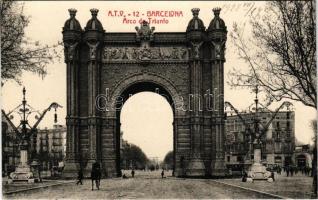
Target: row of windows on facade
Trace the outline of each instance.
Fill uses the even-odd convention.
[[[294,150],[293,144],[291,143],[286,143],[284,144],[277,142],[278,143],[274,143],[274,145],[267,144],[263,144],[262,147],[262,151],[265,153],[269,153],[273,152],[278,153],[292,153]],[[236,144],[226,145],[225,144],[225,148],[226,152],[237,153],[242,153],[247,149],[248,149],[247,145],[243,143],[234,143]]]
[[[294,119],[294,114],[296,114],[292,111],[279,111],[274,118],[275,119]],[[258,115],[259,116],[258,118],[263,120],[270,119],[273,117],[273,113],[269,112],[259,112]],[[250,120],[252,120],[253,117],[255,117],[255,112],[251,113],[242,112],[240,113],[245,119]],[[233,115],[229,116],[230,119],[233,118],[237,117],[237,115]]]
[[[250,139],[250,137],[248,133],[244,132],[229,132],[228,130],[226,137],[226,143],[230,143],[241,142],[249,141]],[[272,136],[268,138],[265,134],[261,136],[261,140],[263,141],[273,139],[277,141],[285,140],[286,141],[290,141],[292,138],[292,132],[290,131],[274,131],[276,132],[272,132]]]
[[[274,123],[272,123],[272,125],[271,129],[278,131],[281,130],[292,131],[293,127],[291,127],[291,121],[277,121]],[[241,123],[240,122],[236,122],[236,120],[232,121],[226,121],[226,127],[225,125],[226,130],[231,131],[246,131],[246,127]],[[252,123],[245,122],[252,126],[253,127]],[[262,123],[265,124],[266,122]]]
[[[275,156],[274,158],[275,162],[280,163],[282,161],[282,157],[280,156]],[[244,156],[237,156],[236,158],[236,162],[243,162],[244,160]],[[262,158],[260,159],[265,160],[267,159],[267,155],[262,155]],[[227,156],[227,162],[231,162],[231,156]],[[252,155],[251,154],[250,159],[254,159],[254,156]]]

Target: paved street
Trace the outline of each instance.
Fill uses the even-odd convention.
[[[41,183],[20,183],[8,184],[6,180],[3,180],[2,185],[3,183],[3,185],[2,189],[3,193],[7,194],[19,192],[22,192],[35,189],[42,188],[50,187],[60,185],[64,185],[68,183],[72,183],[75,181],[71,180],[43,180],[43,182]],[[7,178],[2,178],[5,179]]]
[[[122,198],[126,199],[137,198],[179,198],[177,199],[192,198],[198,199],[207,198],[215,198],[219,199],[230,198],[270,198],[255,192],[243,190],[238,188],[225,186],[208,179],[180,179],[169,177],[162,179],[160,177],[160,171],[149,173],[151,172],[141,174],[137,170],[135,178],[123,179],[119,178],[111,179],[105,179],[101,181],[101,189],[98,191],[91,191],[90,180],[84,180],[84,185],[67,184],[62,186],[56,186],[48,188],[10,195],[5,196],[6,199],[60,199],[64,198],[81,199],[109,199]]]
[[[300,173],[297,174],[292,177],[287,177],[285,172],[280,175],[276,174],[275,177],[276,181],[272,183],[270,183],[265,181],[245,182],[241,182],[241,179],[227,179],[219,180],[222,182],[231,184],[247,188],[249,188],[265,192],[282,196],[292,198],[296,198],[309,199],[311,198],[312,188],[312,181],[313,181],[312,177],[307,176],[303,175]]]

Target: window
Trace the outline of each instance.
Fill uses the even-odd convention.
[[[288,130],[290,130],[290,121],[287,121],[286,128]]]
[[[277,129],[280,129],[280,122],[276,122],[276,125]]]

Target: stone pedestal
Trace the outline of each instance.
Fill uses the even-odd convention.
[[[261,159],[261,149],[257,147],[255,148],[254,149],[254,162],[248,171],[248,177],[252,178],[254,180],[268,180],[270,177],[271,173],[268,171],[267,171],[265,166],[260,163]]]
[[[34,179],[33,174],[31,170],[29,165],[27,163],[28,160],[27,155],[27,151],[25,150],[21,150],[20,155],[20,163],[18,167],[16,168],[15,172],[10,173],[10,178],[12,179],[8,182],[16,182],[25,181],[29,183],[34,183]]]
[[[20,162],[22,166],[27,166],[28,157],[26,156],[28,155],[26,150],[21,150],[20,153]]]
[[[270,178],[271,173],[268,171],[267,171],[265,166],[260,163],[253,163],[248,172],[248,177],[252,178],[254,180],[268,180],[269,176]]]
[[[205,170],[204,162],[203,161],[200,156],[201,155],[195,154],[190,158],[190,159],[187,170],[186,171],[186,176],[191,177],[202,177],[206,175]]]
[[[255,148],[254,151],[254,162],[256,163],[260,163],[261,161],[261,149],[259,148]]]

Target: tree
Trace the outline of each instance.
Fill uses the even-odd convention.
[[[169,169],[173,169],[173,162],[174,160],[173,155],[173,151],[169,151],[166,155],[164,159],[163,164],[168,166]]]
[[[313,185],[313,194],[312,196],[313,198],[317,198],[317,119],[315,119],[311,121],[311,126],[313,130],[314,134],[313,141],[314,141],[313,156],[312,167]]]
[[[315,145],[317,141],[317,119],[313,119],[312,121],[311,119],[311,127],[313,131],[314,135],[313,140]]]
[[[144,152],[141,149],[141,148],[136,145],[127,143],[127,145],[125,145],[121,155],[121,162],[122,168],[129,168],[130,166],[131,161],[133,166],[134,167],[138,169],[144,169],[149,160],[148,159]]]
[[[25,36],[25,29],[28,25],[31,19],[23,14],[24,3],[18,2],[11,0],[6,1],[0,1],[1,21],[1,71],[2,85],[9,80],[14,80],[19,83],[23,71],[27,71],[35,73],[43,77],[47,74],[46,65],[51,62],[53,62],[53,58],[59,57],[59,53],[56,50],[57,45],[50,46],[46,45],[42,45],[37,41],[32,41]]]
[[[244,71],[235,69],[229,73],[230,81],[230,85],[234,87],[243,86],[248,86],[258,84],[265,92],[268,102],[277,101],[284,99],[288,99],[302,102],[304,105],[316,108],[317,106],[316,54],[316,34],[315,29],[316,25],[315,18],[315,1],[275,1],[268,2],[264,14],[262,18],[252,18],[251,23],[252,33],[248,38],[244,37],[243,28],[234,23],[234,30],[230,35],[234,43],[238,50],[239,58],[244,60],[249,65],[248,70]]]

